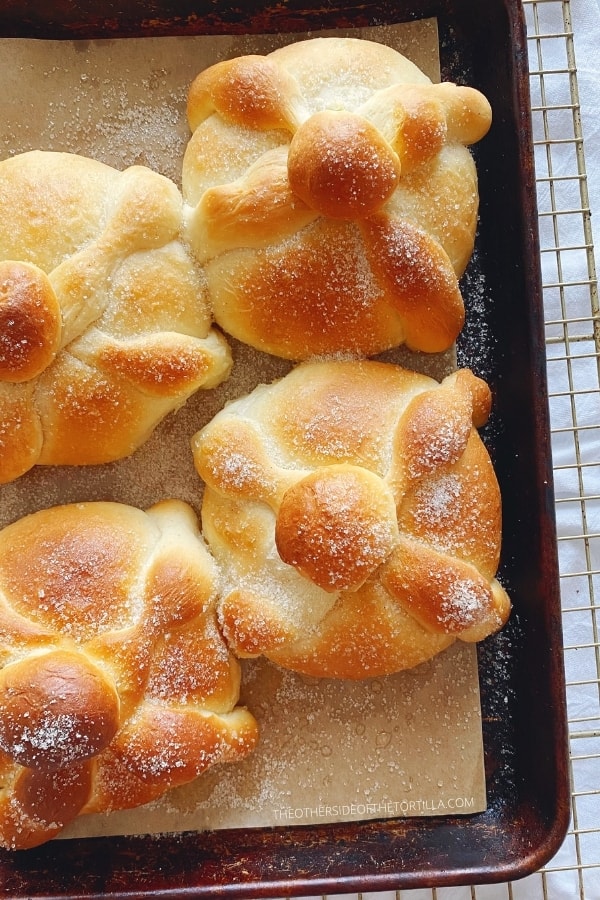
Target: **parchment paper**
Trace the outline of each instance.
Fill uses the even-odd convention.
[[[486,806],[476,648],[458,643],[435,659],[409,672],[359,683],[310,679],[277,669],[264,660],[243,661],[242,701],[254,712],[262,728],[259,749],[241,764],[218,766],[194,782],[139,810],[79,818],[63,837],[299,824],[393,817],[474,813]],[[62,150],[91,156],[118,168],[139,162],[180,182],[181,161],[189,135],[185,115],[186,90],[198,71],[218,60],[247,52],[266,52],[290,41],[315,35],[296,35],[182,37],[73,42],[0,40],[0,158],[30,149]],[[233,342],[234,370],[229,380],[213,392],[199,392],[179,411],[167,418],[143,447],[130,458],[113,464],[87,468],[37,468],[0,490],[0,527],[39,508],[80,500],[109,499],[144,507],[167,497],[178,497],[200,510],[202,487],[193,467],[189,438],[222,407],[224,402],[286,373],[290,364]],[[379,40],[404,52],[434,80],[439,80],[437,29],[435,19],[405,25],[334,32]],[[452,352],[435,358],[397,350],[382,357],[441,378],[455,365]]]

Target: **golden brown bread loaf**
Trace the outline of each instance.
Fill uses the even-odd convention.
[[[182,239],[183,200],[174,183],[140,165],[121,172],[94,160],[72,154],[34,151],[0,161],[0,446],[0,483],[10,481],[36,465],[73,465],[102,463],[131,454],[149,435],[159,421],[200,388],[214,387],[229,374],[231,363],[228,345],[212,327],[203,280]]]
[[[223,641],[216,619],[217,570],[199,533],[196,516],[188,505],[171,499],[144,510],[116,503],[93,502],[49,508],[19,520],[0,532],[0,845],[12,849],[30,848],[50,839],[79,814],[134,807],[158,797],[171,787],[189,782],[213,764],[242,759],[257,743],[257,723],[239,704],[240,669]]]
[[[478,209],[478,187],[474,162],[467,147],[485,136],[491,121],[490,105],[478,90],[449,83],[433,84],[417,67],[392,48],[374,42],[349,38],[317,38],[293,43],[264,56],[244,56],[216,64],[199,74],[188,91],[188,119],[192,134],[183,160],[182,181],[190,242],[207,275],[210,297],[216,320],[231,335],[259,349],[293,360],[343,351],[369,356],[404,343],[416,351],[437,352],[450,348],[464,322],[464,309],[458,281],[472,253]]]
[[[510,601],[496,578],[501,541],[501,505],[498,485],[488,453],[475,429],[487,421],[491,399],[488,385],[465,368],[447,377],[442,383],[386,362],[329,360],[302,363],[283,378],[229,404],[192,439],[196,469],[206,484],[202,512],[203,533],[223,573],[224,583],[219,608],[220,623],[229,646],[240,656],[264,655],[276,663],[309,675],[359,679],[410,668],[434,656],[457,639],[477,642],[501,627],[509,615]]]

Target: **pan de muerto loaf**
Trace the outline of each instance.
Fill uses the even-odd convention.
[[[200,272],[181,239],[183,200],[177,187],[166,178],[139,165],[120,172],[97,161],[72,154],[34,151],[0,161],[0,482],[12,481],[34,465],[75,465],[100,463],[130,455],[149,435],[159,421],[198,389],[215,386],[229,374],[231,362],[227,342],[213,329]]]
[[[79,814],[135,807],[156,798],[170,788],[190,781],[213,764],[242,759],[257,743],[256,720],[239,703],[240,667],[225,645],[216,621],[216,568],[199,533],[196,517],[190,507],[180,501],[164,501],[145,512],[123,504],[95,502],[54,507],[26,517],[0,531],[0,845],[10,849],[27,849],[53,837]]]
[[[490,388],[467,368],[450,375],[441,383],[391,364],[369,361],[303,362],[282,379],[228,405],[192,439],[196,469],[206,484],[202,511],[203,533],[225,577],[218,612],[224,635],[238,656],[264,655],[278,664],[309,675],[359,679],[409,668],[427,660],[458,639],[475,643],[499,629],[508,618],[511,602],[495,577],[500,556],[501,506],[499,489],[489,455],[476,429],[486,422],[490,408]]]
[[[341,38],[318,38],[290,44],[265,56],[244,56],[221,62],[200,73],[190,88],[187,114],[192,135],[184,157],[182,180],[190,242],[207,275],[211,302],[217,322],[231,335],[263,351],[294,360],[340,351],[369,356],[403,343],[416,350],[435,353],[451,347],[463,324],[464,309],[458,281],[472,253],[478,208],[477,176],[469,146],[483,137],[491,124],[490,105],[478,90],[449,83],[433,84],[415,65],[391,48],[371,41]]]

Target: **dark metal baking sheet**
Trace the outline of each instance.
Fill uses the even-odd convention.
[[[214,33],[287,32],[394,23],[433,16],[438,19],[442,78],[479,87],[493,104],[494,120],[490,134],[474,148],[480,181],[480,224],[475,253],[462,283],[467,307],[467,324],[459,343],[459,363],[470,366],[490,383],[494,397],[494,414],[482,433],[494,460],[503,495],[505,529],[500,577],[513,598],[514,614],[503,632],[480,645],[479,652],[488,809],[472,816],[412,818],[331,825],[52,842],[34,851],[0,854],[0,896],[16,898],[140,898],[148,896],[254,898],[501,882],[526,876],[541,867],[559,848],[568,828],[570,799],[558,568],[556,548],[535,189],[529,105],[526,37],[521,5],[517,0],[421,0],[364,3],[246,2],[233,6],[214,0],[210,3],[51,0],[43,4],[13,0],[0,8],[0,37],[83,39]]]

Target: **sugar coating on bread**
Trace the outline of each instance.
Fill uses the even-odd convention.
[[[477,430],[488,418],[491,401],[489,386],[466,368],[440,382],[389,363],[349,360],[304,361],[281,379],[227,405],[192,439],[196,469],[205,484],[202,512],[203,533],[223,573],[224,584],[219,606],[220,623],[231,648],[240,656],[263,655],[285,667],[313,676],[359,679],[408,669],[436,655],[457,639],[477,642],[499,629],[509,616],[510,600],[496,578],[502,537],[500,492],[491,461]]]
[[[186,208],[186,234],[207,275],[209,295],[217,322],[236,338],[269,353],[295,360],[342,351],[368,357],[401,344],[423,352],[439,352],[451,347],[464,322],[464,306],[458,282],[472,253],[478,212],[477,175],[469,147],[485,135],[492,121],[489,103],[477,89],[448,83],[433,84],[414,64],[392,48],[367,40],[331,37],[297,41],[265,56],[251,55],[220,62],[201,72],[190,86],[187,111],[192,134],[183,161],[182,184]]]
[[[165,500],[145,511],[115,502],[93,502],[48,508],[16,521],[0,532],[0,847],[25,850],[51,839],[79,814],[131,808],[150,802],[171,788],[189,782],[215,763],[241,761],[257,743],[257,723],[239,702],[240,668],[223,641],[216,618],[218,572],[201,536],[194,511],[181,501]]]
[[[82,465],[108,462],[131,454],[146,439],[161,419],[179,406],[196,390],[216,386],[230,373],[231,361],[228,344],[212,326],[203,277],[182,239],[183,201],[176,184],[143,166],[134,166],[122,172],[89,158],[67,153],[33,151],[0,161],[0,387],[0,483],[13,480],[35,465]]]

